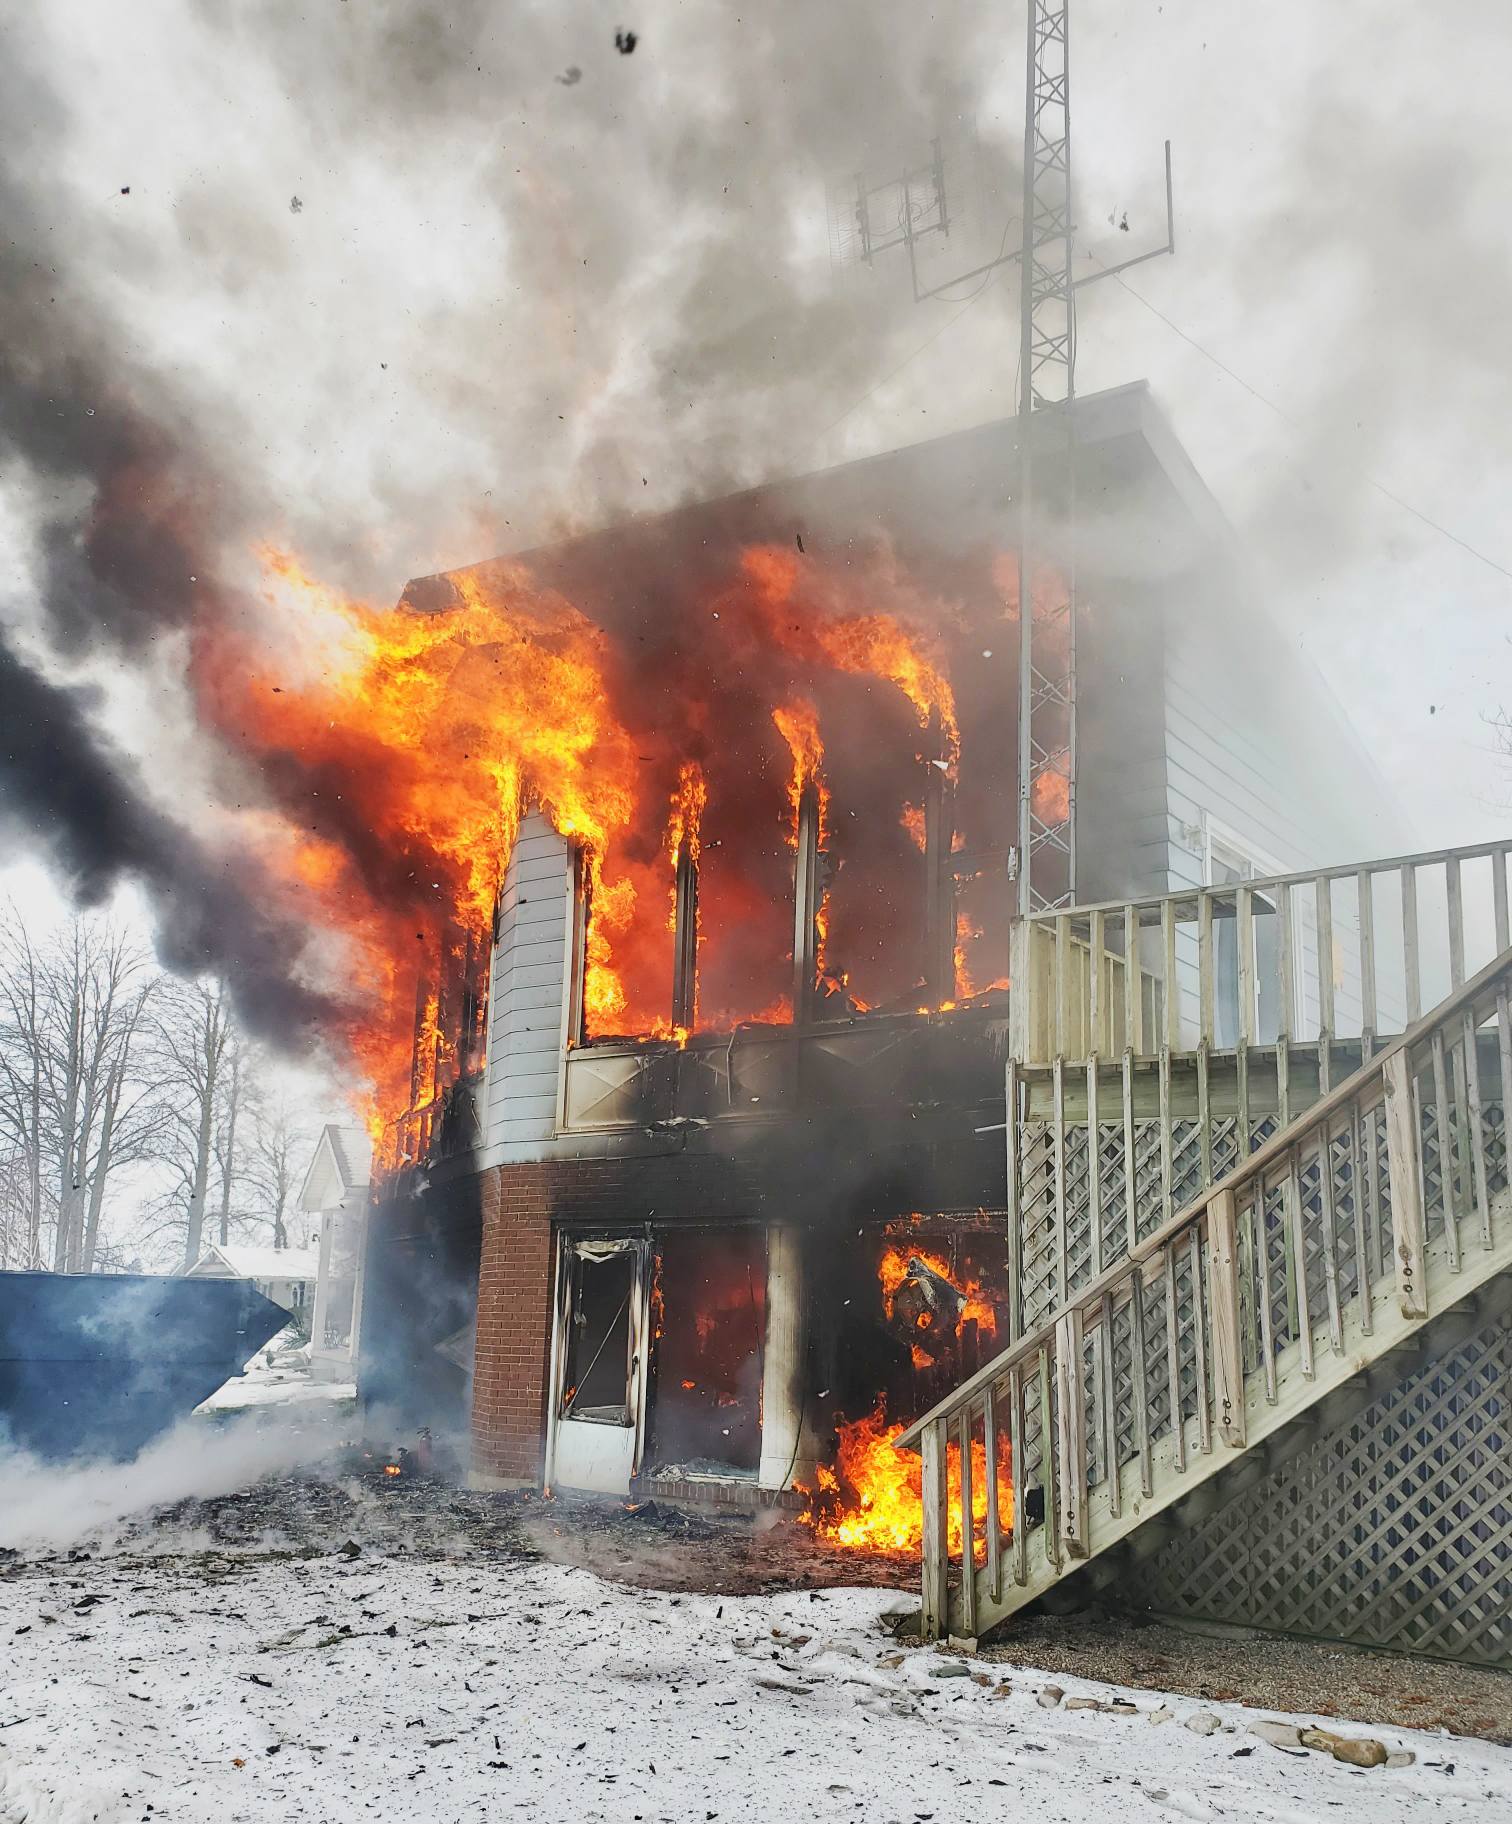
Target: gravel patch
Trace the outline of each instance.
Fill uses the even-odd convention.
[[[1063,1617],[1031,1616],[1008,1623],[997,1640],[980,1648],[980,1657],[995,1661],[1257,1708],[1337,1718],[1359,1723],[1435,1730],[1512,1745],[1512,1673],[1233,1628],[1200,1628],[1141,1616],[1093,1612]]]

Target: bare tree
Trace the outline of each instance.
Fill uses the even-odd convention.
[[[164,1227],[184,1230],[184,1266],[190,1266],[200,1257],[217,1136],[233,1074],[230,1061],[236,1037],[230,1001],[221,983],[203,981],[168,984],[160,995],[154,1034],[154,1048],[166,1109],[161,1156],[169,1177],[155,1204]]]
[[[257,1193],[259,1219],[269,1224],[274,1248],[291,1247],[291,1228],[303,1215],[297,1210],[296,1197],[313,1149],[316,1131],[307,1119],[303,1103],[281,1092],[264,1097],[257,1110],[250,1175]],[[298,1237],[300,1245],[307,1239],[301,1230]]]
[[[219,1209],[218,1240],[223,1247],[229,1243],[233,1216],[233,1203],[237,1185],[248,1176],[246,1153],[244,1112],[251,1088],[249,1069],[252,1062],[246,1040],[233,1028],[222,1065],[222,1084],[214,1142],[214,1163],[219,1182]]]
[[[25,1150],[7,1135],[0,1143],[0,1270],[29,1268],[34,1264],[34,1249],[30,1229],[37,1206],[33,1199],[31,1162]]]
[[[34,1270],[42,1267],[42,1228],[44,1219],[42,1094],[45,1049],[50,1041],[45,968],[13,906],[8,908],[0,939],[0,1075],[5,1083],[0,1115],[14,1160],[14,1194],[24,1216],[19,1263]]]
[[[85,1272],[94,1266],[109,1175],[115,1167],[145,1155],[159,1119],[150,1088],[137,1068],[147,1021],[159,979],[140,940],[109,916],[77,915],[46,943],[38,945],[12,907],[0,926],[0,1129],[15,1166],[10,1199],[25,1208],[24,1265]],[[44,1246],[43,1231],[51,1226],[51,1248]]]

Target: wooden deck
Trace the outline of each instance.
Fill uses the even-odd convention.
[[[1228,890],[1237,930],[1228,972],[1213,934],[1215,894],[1172,896],[1154,908],[1121,908],[1122,931],[1157,933],[1163,972],[1134,991],[1108,946],[1104,907],[1031,919],[1019,940],[1014,1049],[1009,1065],[1011,1194],[1017,1199],[1013,1343],[899,1439],[922,1454],[925,1486],[924,1619],[926,1631],[979,1633],[1073,1574],[1120,1563],[1122,1550],[1161,1517],[1211,1511],[1315,1429],[1399,1381],[1412,1362],[1456,1345],[1512,1283],[1512,1209],[1504,1111],[1512,1076],[1512,950],[1507,931],[1506,846],[1355,868],[1350,945],[1333,941],[1331,881],[1313,879],[1316,991],[1305,1004],[1289,986],[1286,938],[1269,951],[1277,973],[1268,997],[1257,988],[1245,900],[1264,895],[1290,932],[1294,921],[1274,882]],[[944,1504],[950,1455],[962,1458],[960,1503],[977,1570],[948,1595]],[[1381,877],[1400,890],[1406,943],[1393,954],[1374,941],[1371,910]],[[1445,890],[1438,948],[1422,941],[1421,882],[1435,870]],[[1431,1495],[1401,1505],[1428,1550],[1437,1523]],[[1010,1452],[1017,1517],[998,1516],[996,1462]],[[1259,1022],[1266,1004],[1311,1023],[1300,1039]],[[1146,1036],[1153,1009],[1159,1049],[1107,1057],[1099,1047]],[[1512,1539],[1512,1516],[1494,1494],[1478,1523]],[[1464,883],[1469,863],[1483,864],[1484,912],[1467,907]],[[1191,925],[1193,980],[1182,986],[1181,925]],[[1401,1008],[1406,1031],[1382,1038],[1382,1007]],[[1225,1035],[1219,987],[1238,988]],[[1464,971],[1477,949],[1495,953],[1470,981]],[[1437,986],[1447,990],[1425,1017],[1421,1001]],[[1046,1040],[1074,1048],[1045,1057]]]

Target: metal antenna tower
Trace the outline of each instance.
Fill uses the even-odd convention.
[[[1067,0],[1029,0],[1023,174],[1019,429],[1019,711],[1017,903],[1020,915],[1074,901],[1076,884],[1075,800],[1076,784],[1075,560],[1064,597],[1034,604],[1032,413],[1062,406],[1068,443],[1074,442],[1075,301],[1072,262],[1070,105]],[[1070,515],[1074,527],[1075,461],[1072,457]]]
[[[1165,143],[1167,244],[1083,276],[1073,277],[1069,23],[1069,0],[1028,0],[1021,271],[1019,428],[1019,724],[1017,855],[1017,908],[1020,915],[1075,902],[1077,882],[1076,555],[1077,472],[1075,415],[1076,291],[1175,248],[1170,142]],[[1071,533],[1063,590],[1052,586],[1036,604],[1032,587],[1035,555],[1033,445],[1052,441],[1032,435],[1036,412],[1058,414],[1067,461],[1066,518]]]
[[[907,170],[894,183],[870,188],[861,176],[831,221],[832,251],[838,264],[866,262],[897,246],[907,247],[915,301],[939,297],[955,286],[1017,259],[1021,272],[1018,426],[1019,589],[1018,803],[1016,830],[1017,911],[1021,915],[1074,902],[1076,890],[1076,439],[1074,418],[1077,290],[1175,250],[1170,141],[1165,142],[1167,243],[1077,278],[1073,274],[1070,93],[1068,40],[1069,0],[1028,0],[1021,245],[929,288],[921,285],[916,250],[930,235],[949,237],[945,163],[937,140],[929,165]],[[1072,538],[1063,581],[1033,603],[1035,532],[1033,445],[1068,457],[1064,507]],[[1031,436],[1034,414],[1057,415],[1060,429]]]

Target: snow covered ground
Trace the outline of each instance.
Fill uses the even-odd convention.
[[[1127,1698],[1137,1714],[1040,1705],[1046,1676],[895,1643],[883,1618],[909,1604],[895,1592],[843,1590],[736,1599],[625,1589],[569,1566],[512,1560],[198,1555],[181,1541],[171,1554],[19,1563],[0,1582],[0,1816],[4,1824],[193,1820],[221,1823],[503,1819],[658,1824],[855,1819],[871,1824],[1033,1819],[1036,1824],[1108,1824],[1115,1819],[1365,1820],[1373,1824],[1512,1818],[1512,1752],[1475,1740],[1383,1729],[1372,1732],[1414,1764],[1362,1772],[1318,1753],[1286,1752],[1247,1732],[1258,1712],[1057,1678],[1067,1697]],[[1184,1725],[1205,1712],[1221,1725],[1206,1735]]]
[[[194,1410],[199,1414],[226,1413],[261,1407],[355,1400],[357,1388],[351,1383],[328,1383],[311,1381],[308,1349],[296,1345],[294,1330],[287,1330],[250,1358],[241,1374],[228,1380]]]

